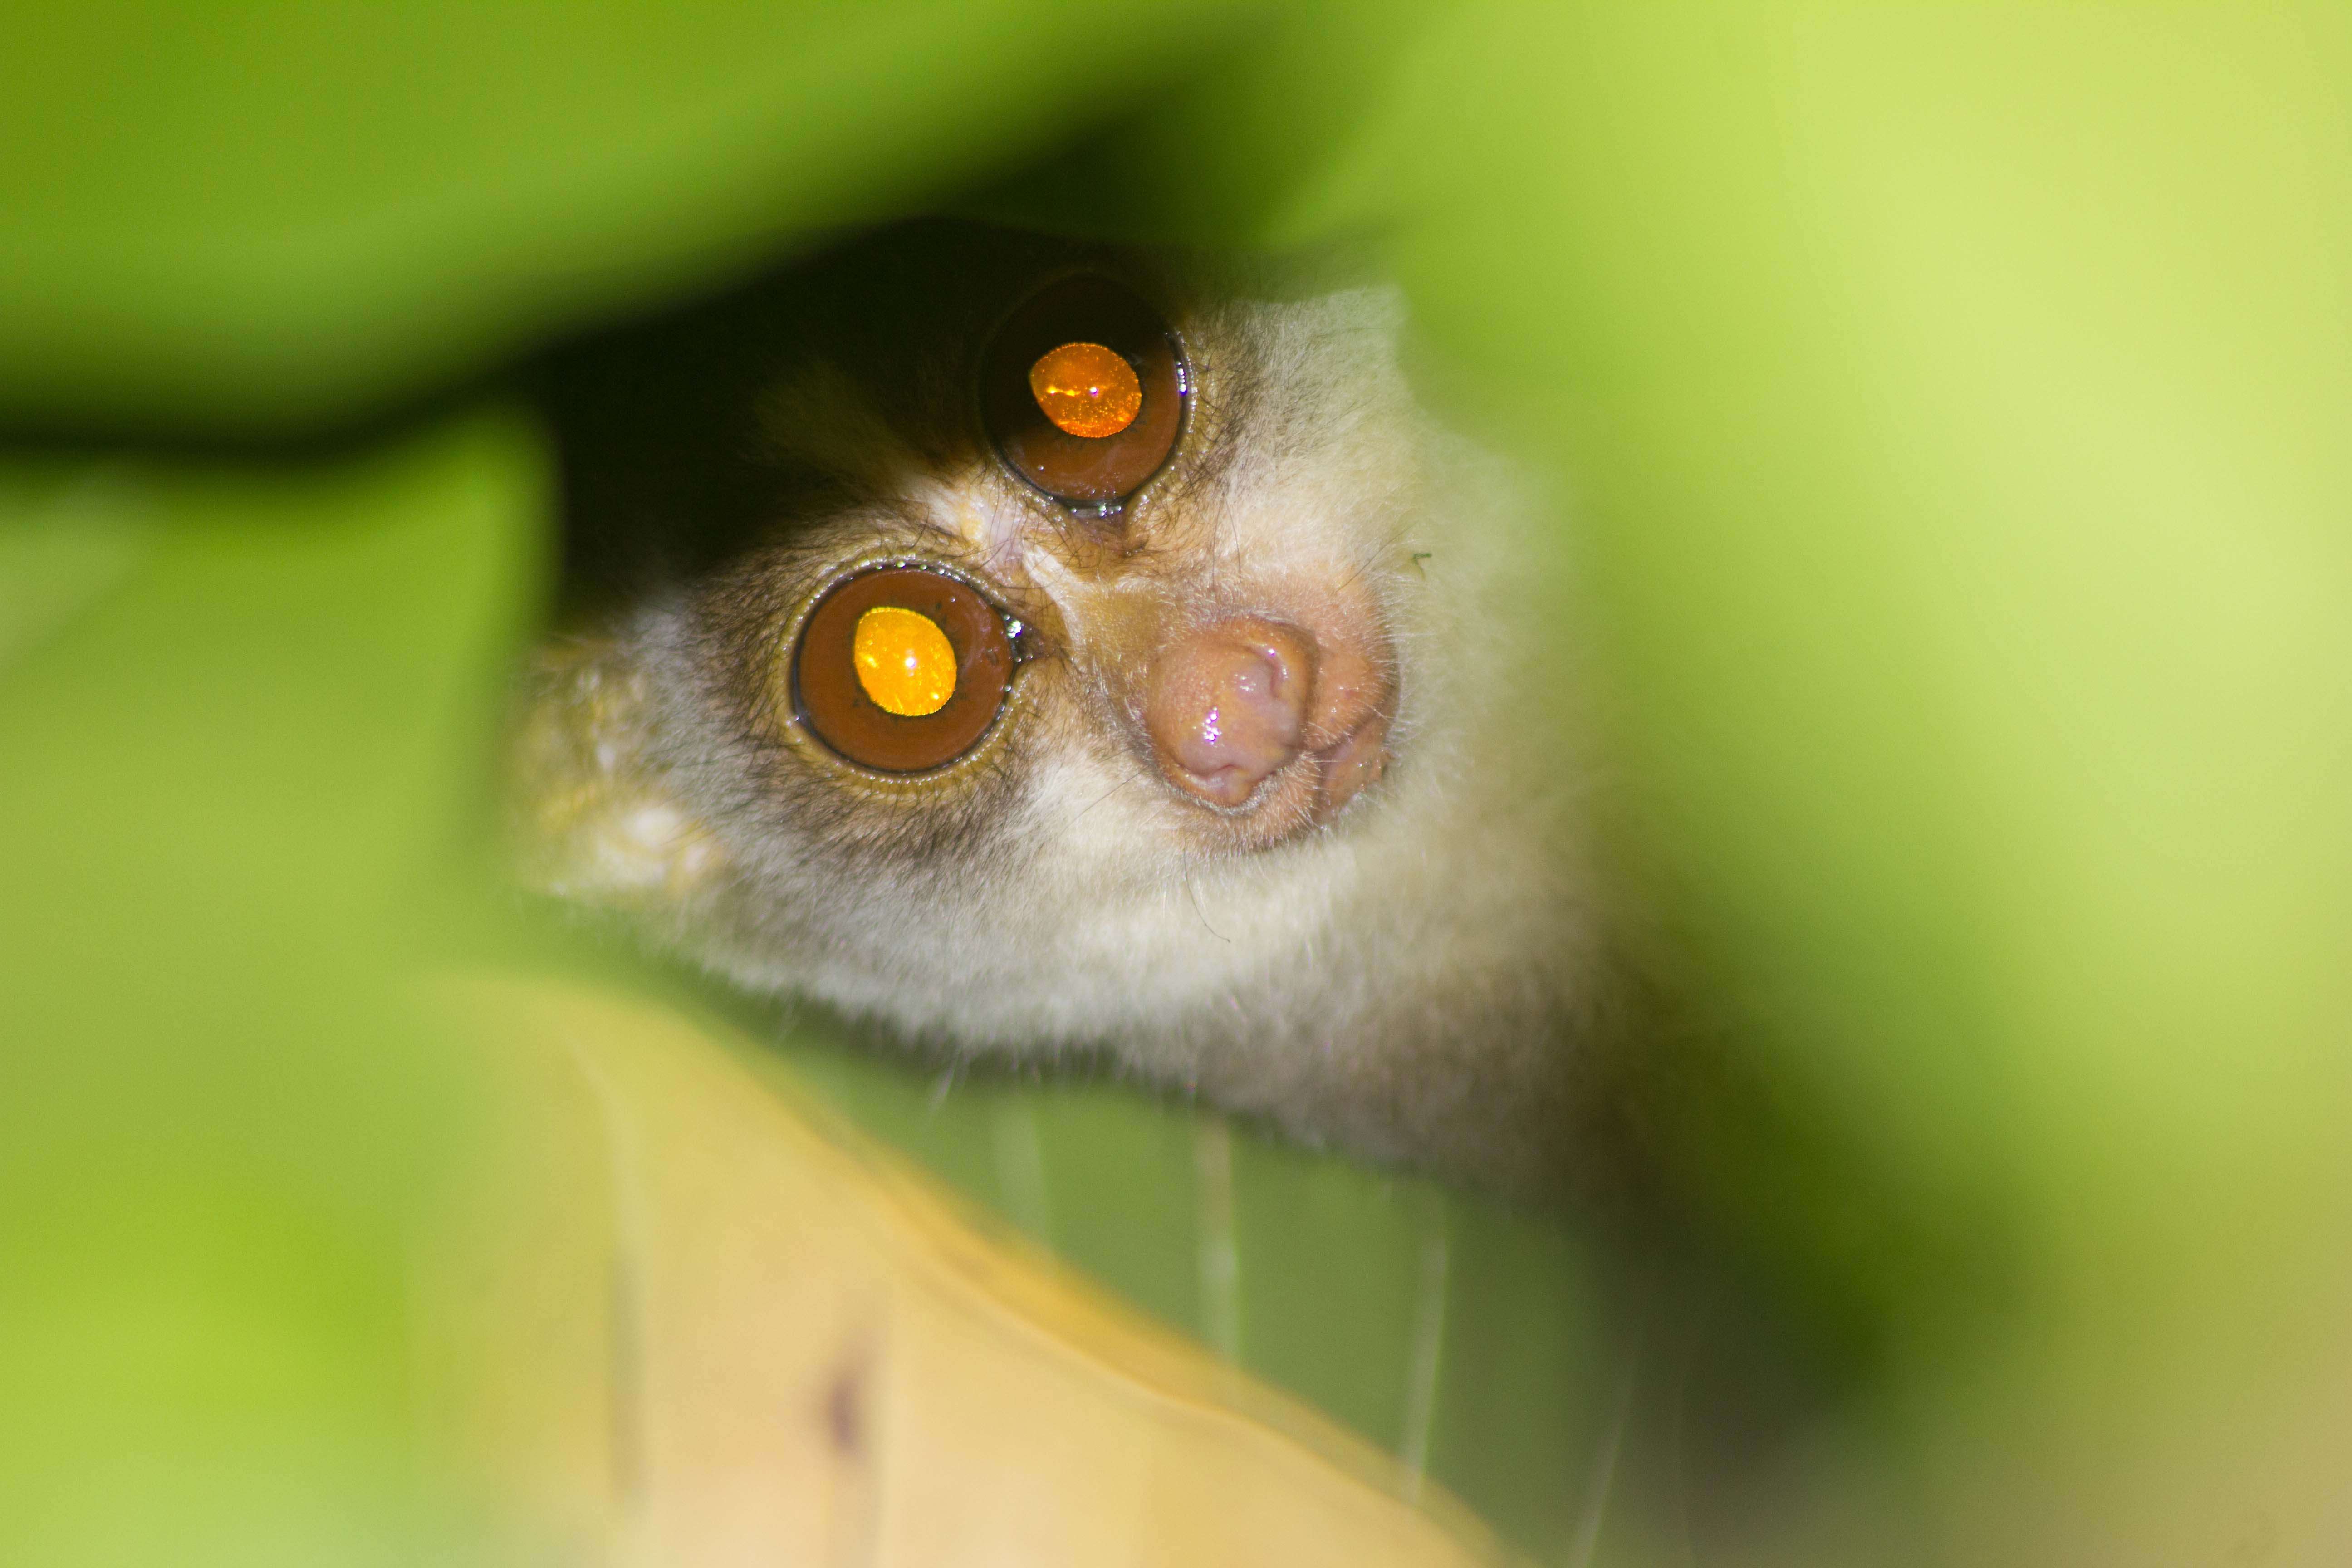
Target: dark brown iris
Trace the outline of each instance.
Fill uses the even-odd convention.
[[[822,743],[849,762],[883,773],[915,773],[943,767],[965,753],[986,733],[1004,701],[1013,672],[1013,647],[1003,615],[969,585],[943,572],[918,566],[889,566],[852,576],[829,590],[806,620],[793,656],[791,680],[794,710]],[[925,712],[893,711],[876,700],[876,691],[891,698],[871,668],[861,678],[859,625],[875,610],[911,611],[942,633],[954,657],[953,689],[943,704]],[[876,639],[869,629],[866,649],[870,667]],[[898,701],[901,710],[928,705]]]
[[[1016,310],[1001,328],[982,363],[982,413],[997,450],[1011,468],[1045,494],[1072,506],[1114,509],[1127,500],[1166,463],[1181,432],[1187,387],[1185,369],[1172,335],[1156,313],[1133,293],[1108,278],[1081,274],[1049,286]],[[1125,412],[1126,378],[1087,369],[1090,359],[1108,354],[1131,374],[1141,402],[1130,417]],[[1120,407],[1118,418],[1089,418],[1079,408],[1090,401]]]

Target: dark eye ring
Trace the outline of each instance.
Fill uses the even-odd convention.
[[[874,567],[848,576],[827,589],[804,620],[792,655],[790,684],[793,712],[820,742],[848,762],[879,773],[910,774],[943,768],[971,750],[988,731],[1009,696],[1014,667],[1013,627],[1001,611],[964,580],[935,567],[902,563]]]
[[[980,407],[991,441],[1009,468],[1049,497],[1068,506],[1117,510],[1167,463],[1183,429],[1191,379],[1179,342],[1156,312],[1128,289],[1106,277],[1080,273],[1050,284],[1013,310],[992,340],[981,371]]]

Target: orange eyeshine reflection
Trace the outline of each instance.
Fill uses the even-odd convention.
[[[950,640],[936,623],[919,612],[897,606],[878,605],[866,610],[855,626],[852,658],[860,687],[878,707],[898,717],[920,718],[939,711],[955,695],[958,660]]]
[[[1062,344],[1041,356],[1029,370],[1029,384],[1039,406],[1054,426],[1069,434],[1087,438],[1103,438],[1119,434],[1135,421],[1142,405],[1142,389],[1137,374],[1123,356],[1100,343],[1079,342]]]

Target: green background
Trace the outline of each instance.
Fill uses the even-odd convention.
[[[1365,247],[1408,289],[1423,386],[1446,414],[1556,475],[1579,560],[1562,610],[1597,649],[1618,843],[1650,895],[1685,1028],[1703,1058],[1671,1120],[1687,1195],[1713,1240],[1781,1292],[1839,1373],[1817,1423],[1769,1464],[1709,1553],[1743,1561],[2322,1561],[2352,1527],[2324,1507],[2344,1466],[2352,1052],[2352,23],[2338,7],[1027,5],[18,6],[0,76],[0,1558],[17,1563],[395,1560],[440,1539],[404,1423],[403,1253],[464,1136],[465,1075],[399,999],[405,976],[512,940],[472,875],[501,669],[544,601],[551,517],[544,436],[495,389],[499,367],[551,333],[727,282],[843,224],[942,205],[1187,243]],[[1198,1289],[1198,1128],[1178,1115],[1083,1088],[931,1089],[809,1043],[793,1067],[1139,1301],[1393,1443],[1432,1237],[1452,1270],[1427,1452],[1434,1470],[1549,1560],[1585,1552],[1585,1488],[1631,1355],[1600,1317],[1584,1252],[1551,1227],[1234,1137],[1236,1296]],[[1671,1514],[1627,1504],[1601,1532],[1599,1561],[1678,1561]]]

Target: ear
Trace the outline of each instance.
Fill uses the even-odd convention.
[[[610,637],[567,639],[540,648],[525,686],[524,709],[509,757],[509,829],[514,860],[526,885],[552,895],[605,906],[637,909],[676,906],[719,871],[723,857],[717,843],[662,786],[655,766],[654,711],[646,676],[622,645]]]

